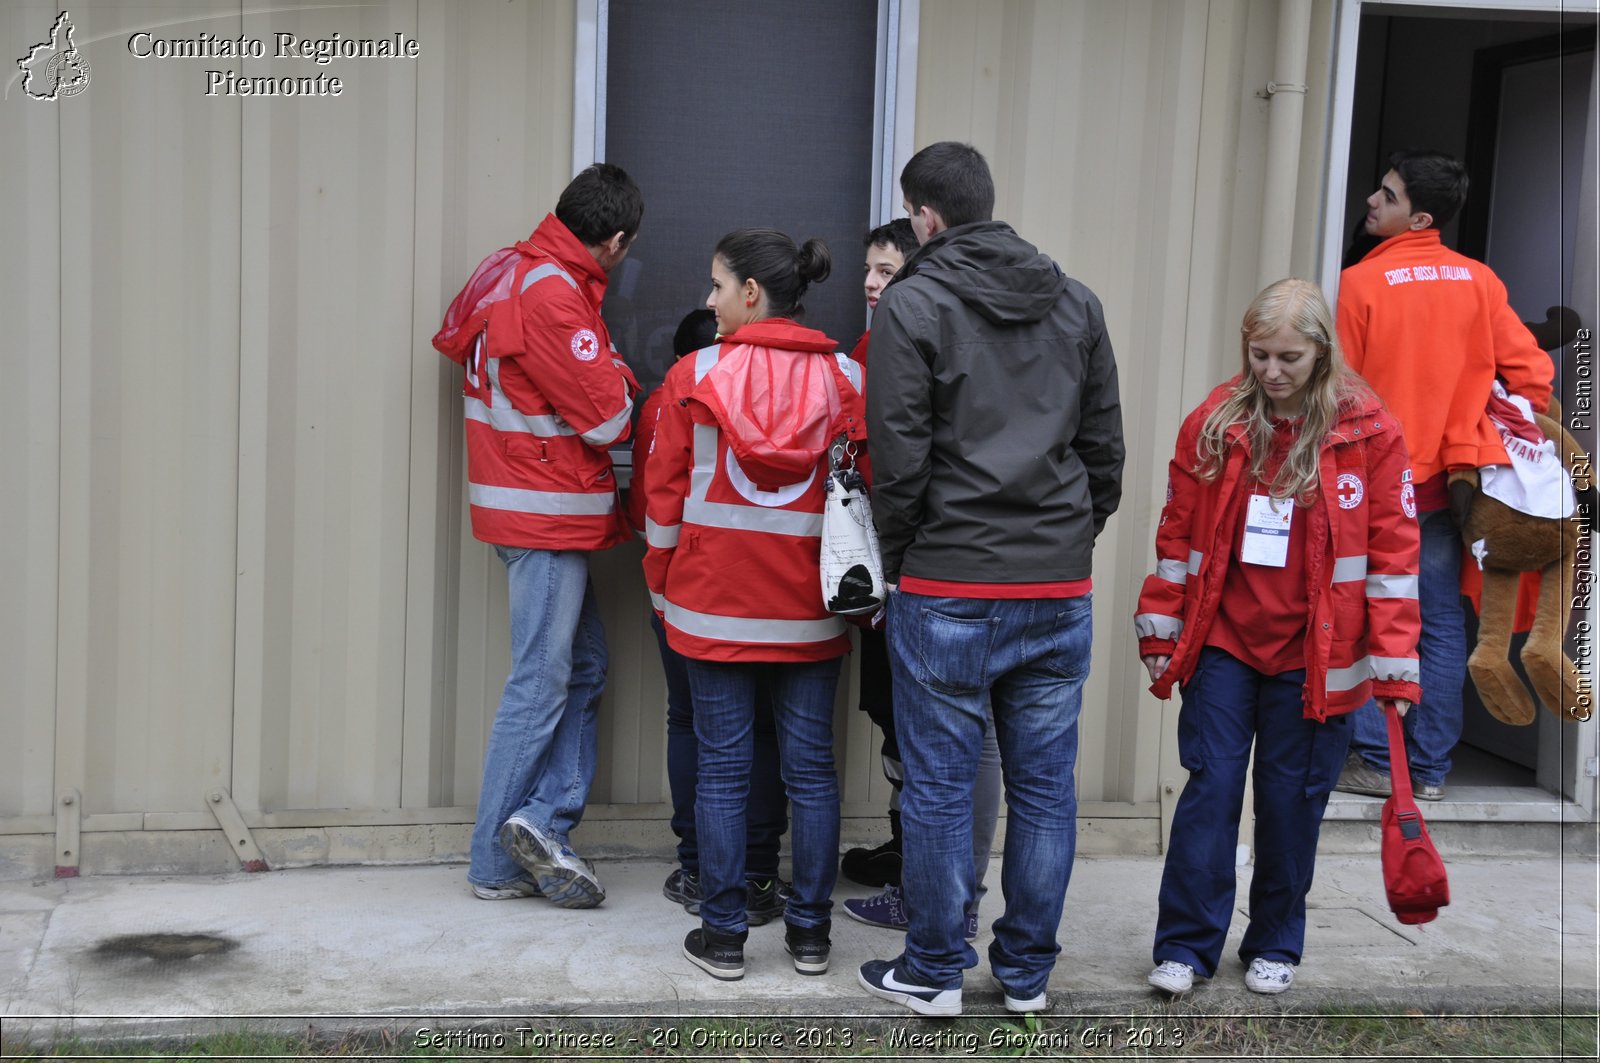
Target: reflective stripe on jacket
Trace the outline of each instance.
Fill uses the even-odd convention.
[[[1310,609],[1305,640],[1305,716],[1317,720],[1354,710],[1372,696],[1420,700],[1417,642],[1420,629],[1417,589],[1419,536],[1409,460],[1398,422],[1364,389],[1351,401],[1320,455],[1319,493],[1311,506],[1296,511],[1296,519],[1308,519],[1306,568]],[[1168,497],[1157,532],[1155,573],[1146,577],[1134,618],[1140,656],[1170,655],[1167,670],[1149,689],[1163,700],[1192,673],[1218,605],[1251,487],[1249,443],[1240,425],[1230,431],[1231,447],[1219,477],[1209,482],[1198,479],[1197,438],[1207,415],[1228,396],[1236,380],[1218,387],[1182,424],[1169,471]]]
[[[676,363],[666,376],[647,469],[644,568],[654,607],[663,615],[669,645],[684,655],[701,660],[789,662],[828,659],[849,652],[846,624],[823,607],[818,562],[826,477],[826,444],[840,431],[862,434],[860,366],[832,350],[831,339],[788,321],[771,319],[747,326]],[[749,437],[735,446],[717,412],[709,375],[720,362],[754,353],[780,367],[799,368],[799,359],[811,359],[819,388],[805,409],[791,393],[763,393],[773,404],[758,411],[767,426],[810,421],[809,440],[825,429],[814,455],[790,433],[768,434],[760,442],[783,451],[796,464],[790,476],[736,457],[736,449],[749,453]],[[818,405],[824,398],[838,408],[835,414]]]
[[[600,312],[607,276],[572,232],[551,214],[526,241],[487,257],[451,305],[433,345],[464,367],[464,410],[468,456],[468,495],[475,538],[494,544],[554,550],[598,550],[624,541],[628,535],[608,448],[627,439],[637,382],[612,345]]]

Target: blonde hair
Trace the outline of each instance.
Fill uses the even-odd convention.
[[[1242,372],[1227,398],[1206,417],[1197,441],[1198,477],[1209,482],[1221,474],[1230,445],[1227,432],[1235,425],[1244,425],[1251,452],[1251,473],[1256,480],[1263,480],[1273,434],[1270,399],[1250,367],[1249,345],[1288,327],[1312,344],[1316,360],[1306,386],[1303,425],[1268,490],[1273,498],[1293,497],[1304,505],[1310,502],[1319,483],[1319,452],[1339,419],[1341,409],[1363,389],[1361,379],[1347,369],[1341,353],[1331,311],[1318,286],[1302,279],[1288,278],[1274,282],[1257,295],[1245,312],[1241,329]]]

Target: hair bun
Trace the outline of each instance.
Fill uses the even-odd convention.
[[[821,239],[809,238],[800,246],[797,261],[797,273],[802,283],[808,285],[826,280],[831,272],[831,256],[827,246]]]

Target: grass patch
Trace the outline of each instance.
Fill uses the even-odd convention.
[[[234,1060],[316,1061],[333,1059],[466,1060],[506,1057],[547,1062],[605,1059],[757,1060],[806,1061],[844,1059],[999,1059],[1338,1060],[1594,1060],[1598,1053],[1596,1016],[1526,1015],[1375,1015],[1334,1009],[1279,1015],[1209,1015],[1175,1003],[1132,1015],[972,1017],[946,1021],[867,1018],[567,1018],[462,1020],[457,1026],[433,1025],[420,1034],[416,1019],[345,1035],[262,1033],[243,1028],[175,1042],[93,1043],[66,1038],[45,1048],[4,1043],[0,1058],[26,1063],[66,1060],[146,1060],[170,1063]]]

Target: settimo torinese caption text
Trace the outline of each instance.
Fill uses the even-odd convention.
[[[399,31],[380,38],[351,38],[338,33],[314,39],[287,32],[277,32],[264,37],[225,37],[203,32],[193,37],[169,38],[140,30],[129,37],[127,45],[130,54],[141,60],[204,59],[267,59],[307,61],[315,67],[325,67],[336,59],[370,59],[417,60],[421,50],[417,40]],[[233,69],[205,69],[204,95],[222,97],[293,97],[340,96],[345,89],[344,80],[321,69],[305,75],[269,76],[243,76]]]

